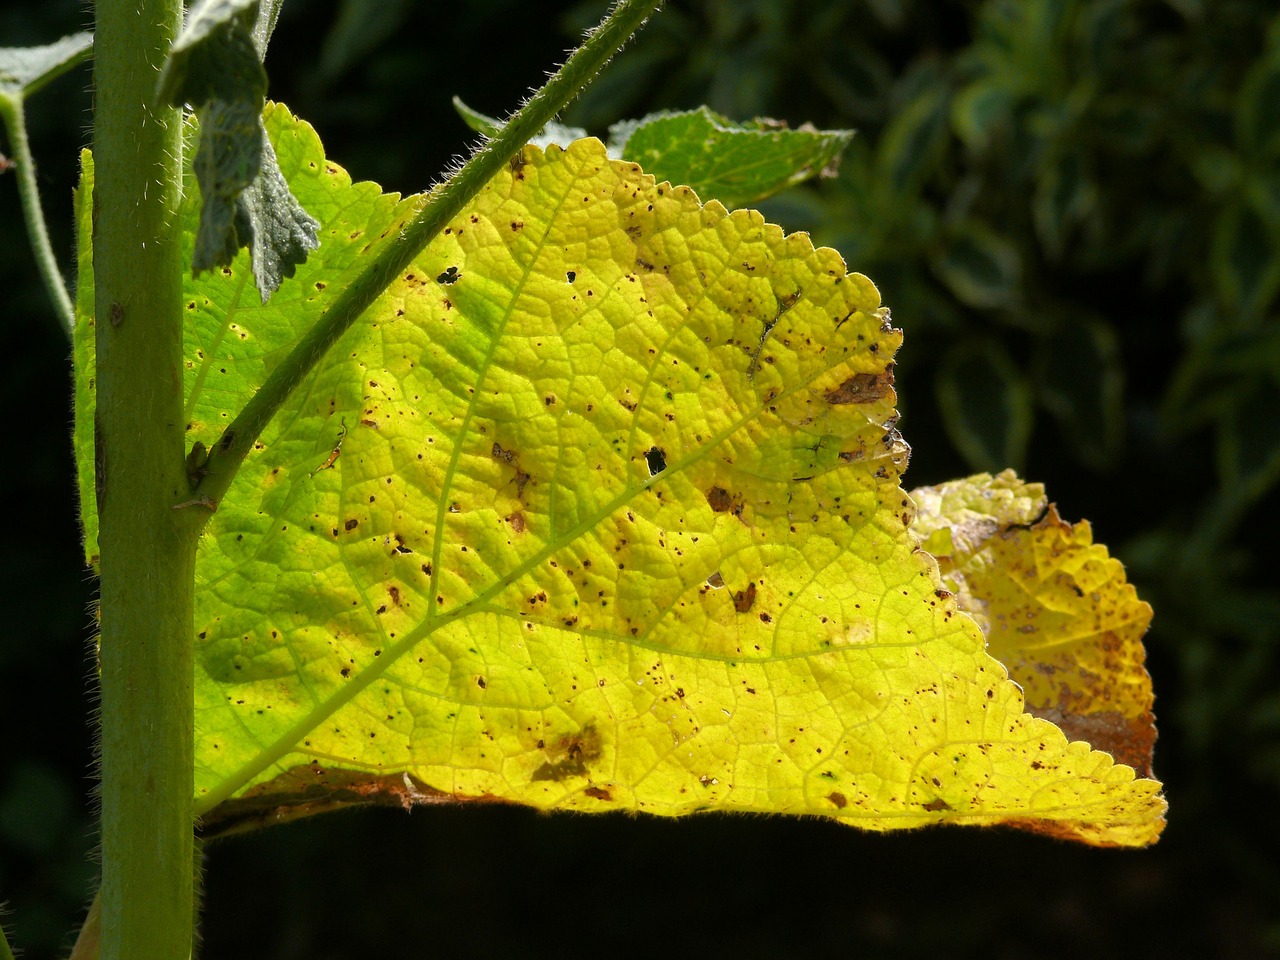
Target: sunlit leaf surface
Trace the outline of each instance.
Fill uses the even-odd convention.
[[[1141,641],[1153,614],[1126,579],[1122,565],[1093,541],[1089,523],[1065,524],[1038,484],[1025,484],[1008,471],[994,477],[984,474],[911,493],[920,511],[916,528],[926,548],[938,558],[944,582],[987,635],[989,653],[1001,661],[1024,690],[1028,710],[1061,726],[1073,739],[1086,740],[1149,776],[1156,732],[1152,712],[1154,698]]]
[[[1023,697],[916,544],[913,504],[898,484],[908,451],[895,429],[892,359],[901,340],[871,283],[807,239],[651,179],[588,139],[563,150],[529,148],[406,270],[272,423],[211,520],[198,561],[197,807],[210,833],[352,802],[511,801],[543,808],[677,815],[711,809],[824,815],[877,831],[936,823],[1011,824],[1100,844],[1150,843],[1162,825],[1159,785],[1023,709]],[[267,123],[294,193],[324,223],[321,248],[265,308],[245,295],[247,263],[192,283],[188,381],[191,438],[209,445],[316,308],[420,201],[382,197],[326,161],[312,132],[275,107]]]

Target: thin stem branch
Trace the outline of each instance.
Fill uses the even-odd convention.
[[[24,100],[19,96],[0,101],[0,110],[9,134],[18,183],[18,190],[29,236],[39,271],[64,333],[70,342],[74,325],[74,310],[67,286],[53,251],[40,199],[35,162],[30,150],[25,119]]]
[[[355,279],[308,331],[234,419],[212,451],[198,493],[214,505],[224,495],[245,456],[273,416],[326,353],[401,272],[534,135],[570,103],[627,40],[661,4],[663,0],[620,0],[557,72],[467,163],[433,194],[425,208],[402,231],[396,243],[390,245]]]

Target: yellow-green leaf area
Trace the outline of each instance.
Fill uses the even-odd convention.
[[[77,483],[85,562],[95,569],[98,563],[98,530],[94,422],[96,387],[95,372],[96,356],[94,297],[94,277],[92,257],[92,200],[94,169],[90,152],[84,149],[81,154],[81,179],[74,196],[77,249],[76,313],[72,347],[75,373],[73,446],[77,465]]]
[[[184,359],[183,380],[188,444],[212,448],[237,412],[315,318],[383,245],[394,241],[401,227],[420,207],[424,198],[383,194],[373,183],[352,183],[345,170],[326,160],[313,128],[297,120],[281,104],[268,104],[263,118],[281,170],[302,207],[322,222],[321,246],[296,268],[296,275],[264,304],[257,295],[247,249],[240,252],[231,266],[184,279]],[[96,565],[96,503],[92,493],[94,323],[92,255],[92,219],[93,159],[85,150],[76,202],[78,245],[77,323],[74,346],[77,370],[75,445],[77,449],[86,559]],[[181,213],[184,223],[184,262],[191,264],[202,200],[194,174],[188,166]],[[127,322],[129,304],[103,310],[103,322]],[[188,117],[187,150],[194,151],[198,130],[194,117]]]
[[[1161,808],[1156,786],[1023,710],[1021,693],[944,590],[909,529],[915,508],[898,483],[908,451],[895,429],[892,361],[900,340],[871,283],[807,239],[650,178],[588,139],[544,154],[530,147],[398,279],[274,421],[211,520],[199,559],[196,807],[212,828],[286,808],[391,796],[398,802],[498,799],[548,809],[633,810],[672,816],[710,809],[825,815],[874,830],[942,822],[1018,824],[1099,843],[1148,843]]]
[[[1048,501],[1040,484],[1025,484],[1009,470],[995,476],[983,474],[911,493],[919,509],[918,529],[926,548],[937,557],[945,584],[957,594],[960,605],[983,627],[991,654],[1004,663],[1024,691],[1028,710],[1061,726],[1073,739],[1085,740],[1150,777],[1155,734],[1152,683],[1144,667],[1145,651],[1142,642],[1153,612],[1126,580],[1122,564],[1093,540],[1089,523],[1066,524]]]
[[[383,245],[393,242],[401,227],[420,208],[423,198],[384,194],[371,183],[353,183],[344,169],[326,160],[314,129],[296,120],[281,104],[268,104],[263,118],[281,170],[300,204],[323,224],[319,233],[320,247],[298,266],[291,282],[281,286],[264,305],[257,295],[247,249],[240,251],[232,265],[186,281],[184,298],[186,311],[184,384],[189,439],[212,447],[246,399],[285,356],[299,336]],[[200,191],[190,170],[184,184],[183,220],[195,224],[200,213]],[[195,231],[185,231],[185,262],[191,263],[195,246]],[[194,150],[195,121],[192,117],[189,149]]]

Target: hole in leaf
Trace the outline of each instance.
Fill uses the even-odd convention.
[[[655,476],[666,468],[665,452],[655,446],[645,453],[646,460],[651,476]]]

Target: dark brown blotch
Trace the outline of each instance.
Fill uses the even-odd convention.
[[[548,759],[535,770],[531,777],[531,781],[561,781],[571,777],[586,775],[588,765],[601,756],[601,738],[594,725],[588,724],[577,733],[562,738],[553,745],[543,747]]]
[[[823,396],[828,403],[835,405],[842,405],[875,402],[891,394],[893,383],[892,365],[880,373],[861,373],[855,374],[847,379],[837,387],[826,391]]]

